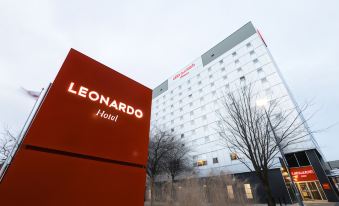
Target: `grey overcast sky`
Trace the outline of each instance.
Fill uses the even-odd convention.
[[[157,0],[151,1],[89,1],[85,0],[73,1],[60,0],[52,1],[43,0],[39,1],[33,0],[28,1],[0,0],[0,124],[7,125],[15,132],[19,131],[35,102],[21,91],[20,87],[35,90],[39,90],[53,80],[70,48],[74,48],[149,87],[153,88],[246,23],[250,20],[260,30],[295,97],[299,103],[313,99],[312,111],[318,111],[310,124],[311,128],[317,130],[336,124],[324,132],[315,135],[327,160],[339,159],[338,147],[339,143],[339,109],[339,83],[338,79],[339,73],[339,2],[335,0],[321,1],[312,0],[258,1],[251,0],[225,1],[174,0],[168,1]]]

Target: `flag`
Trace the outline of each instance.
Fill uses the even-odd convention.
[[[37,91],[28,90],[22,87],[22,88],[27,95],[35,99],[38,99],[41,93],[39,90],[39,92]]]

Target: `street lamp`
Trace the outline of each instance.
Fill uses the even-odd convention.
[[[296,198],[298,202],[299,206],[304,206],[300,193],[296,186],[288,168],[287,159],[286,161],[285,155],[280,143],[279,139],[280,138],[276,135],[275,130],[272,124],[269,116],[267,112],[266,107],[268,104],[268,100],[265,98],[257,100],[256,105],[263,108],[268,122],[271,129],[276,143],[278,147],[280,153],[282,157],[283,162],[286,168],[289,178],[290,178],[292,187],[295,192]]]

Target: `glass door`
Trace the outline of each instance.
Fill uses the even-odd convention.
[[[312,195],[308,187],[306,182],[299,182],[301,183],[297,183],[298,188],[303,198],[303,200],[307,201],[308,200],[313,200]]]
[[[309,188],[314,200],[322,200],[322,198],[315,183],[316,182],[308,182],[307,184]]]

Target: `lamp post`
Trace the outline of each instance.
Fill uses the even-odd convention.
[[[286,161],[285,155],[280,143],[279,139],[280,138],[276,135],[275,130],[272,124],[269,116],[265,107],[268,103],[267,104],[267,99],[257,100],[257,106],[263,107],[265,114],[271,130],[280,153],[282,157],[283,162],[286,168],[286,170],[291,181],[291,184],[293,189],[295,193],[296,198],[298,202],[299,206],[304,206],[300,193],[295,184],[288,168],[287,159]]]

